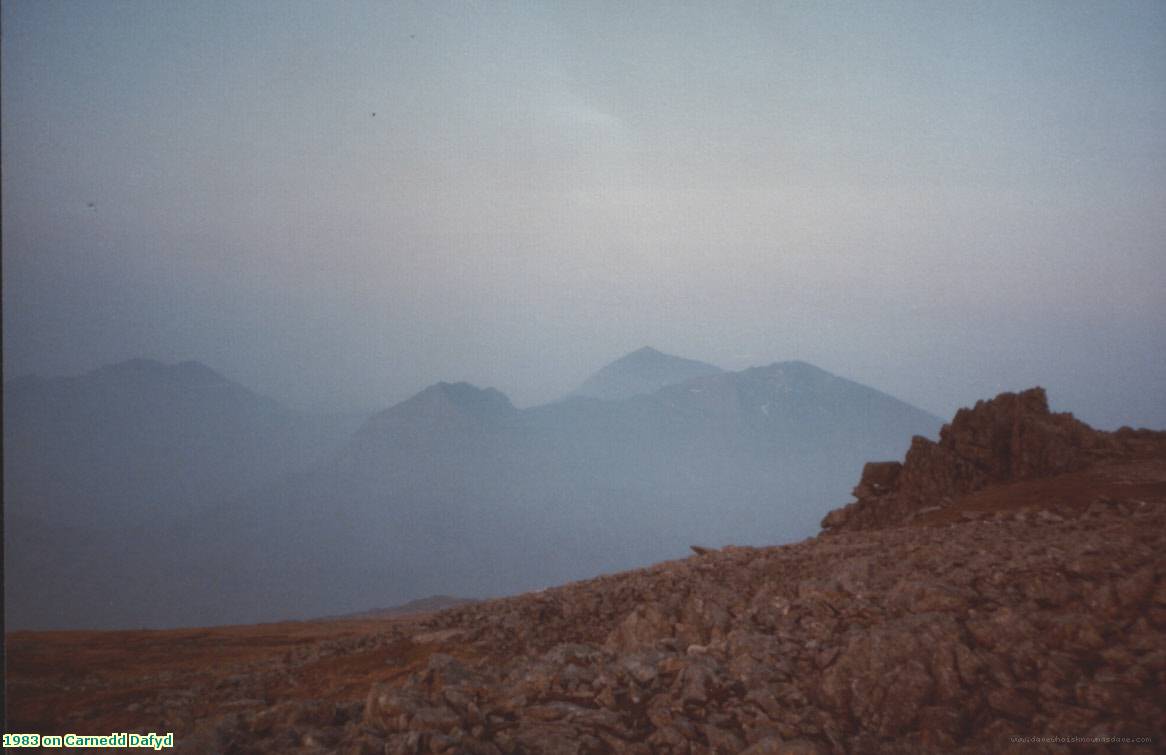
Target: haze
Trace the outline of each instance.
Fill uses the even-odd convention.
[[[732,369],[799,358],[942,415],[999,391],[1044,384],[1054,404],[1102,427],[1166,424],[1166,5],[1159,2],[648,4],[71,3],[10,1],[3,4],[3,294],[5,375],[76,373],[130,357],[203,361],[249,387],[306,410],[382,409],[441,379],[496,386],[523,407],[560,397],[602,364],[644,344]]]

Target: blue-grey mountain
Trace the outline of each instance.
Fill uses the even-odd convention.
[[[265,485],[190,507],[200,513],[184,521],[182,536],[167,539],[167,575],[177,575],[170,595],[161,594],[141,623],[167,625],[243,622],[348,613],[440,593],[478,597],[522,591],[682,555],[693,545],[784,543],[813,534],[822,515],[846,498],[848,485],[868,459],[900,457],[915,434],[935,434],[940,420],[891,397],[800,362],[784,362],[734,373],[645,349],[617,361],[588,381],[597,392],[611,391],[609,399],[573,394],[549,405],[517,410],[502,392],[442,382],[368,419],[338,450],[314,464],[304,464]],[[125,625],[126,615],[99,612],[96,618],[60,617],[63,624]],[[674,381],[639,393],[649,377]],[[608,379],[619,375],[645,378],[631,388],[633,381]],[[162,578],[150,594],[166,592]]]
[[[4,392],[5,603],[10,626],[99,626],[171,623],[172,603],[197,603],[202,592],[200,572],[210,567],[200,558],[177,559],[175,554],[205,536],[202,521],[215,503],[261,488],[290,471],[302,469],[334,453],[355,425],[353,418],[303,415],[255,393],[195,361],[168,365],[138,358],[77,376],[57,378],[23,377],[7,383]]]

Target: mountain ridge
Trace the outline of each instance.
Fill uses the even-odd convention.
[[[516,408],[505,394],[493,387],[481,387],[465,382],[452,383],[441,381],[428,386],[412,396],[374,415],[360,432],[389,424],[404,417],[414,420],[436,409],[439,414],[444,411],[433,397],[438,396],[467,416],[491,420],[547,411],[565,402],[592,401],[621,403],[677,395],[684,391],[699,392],[722,383],[730,384],[755,378],[780,381],[780,385],[787,393],[794,387],[804,388],[809,380],[818,388],[829,383],[843,385],[888,398],[900,406],[916,412],[939,425],[939,418],[902,400],[861,384],[833,374],[810,363],[799,360],[785,360],[735,371],[713,368],[717,371],[666,383],[649,392],[606,398],[573,392],[561,399],[522,409]],[[644,347],[609,364],[599,372],[626,359],[646,352],[666,358],[705,364],[664,354],[650,347]],[[792,373],[792,380],[786,380],[787,372]],[[767,412],[758,408],[763,415]]]
[[[502,392],[461,383],[437,383],[375,415],[315,460],[285,467],[270,479],[207,496],[168,492],[166,474],[150,498],[187,511],[169,519],[142,507],[133,522],[155,521],[154,554],[115,559],[88,574],[95,600],[132,574],[139,591],[153,595],[147,626],[171,626],[345,614],[375,603],[390,606],[432,593],[485,597],[588,576],[684,553],[692,541],[759,543],[808,536],[839,494],[838,480],[857,471],[868,457],[901,452],[911,434],[936,432],[940,420],[872,389],[795,361],[738,372],[702,375],[643,394],[609,400],[578,397],[518,410]],[[127,620],[128,602],[107,616],[70,596],[76,581],[63,574],[41,598],[25,594],[20,605],[54,604],[55,625],[107,626]],[[136,456],[110,460],[112,507],[122,506],[117,487]],[[164,575],[180,575],[187,587],[182,601],[168,596]],[[216,432],[208,426],[191,442],[213,445]],[[177,452],[172,462],[190,475],[189,453]],[[137,363],[121,369],[149,375],[158,365]],[[183,423],[202,423],[215,412],[196,411]],[[221,464],[238,464],[247,456],[230,452]],[[143,449],[166,448],[168,444],[149,440]],[[14,625],[21,625],[20,610],[10,613]],[[245,413],[224,413],[232,421]]]
[[[461,384],[435,384],[377,415],[329,462],[225,510],[213,529],[230,533],[219,561],[231,561],[230,551],[256,550],[263,556],[245,570],[261,577],[246,589],[287,597],[269,608],[269,617],[351,613],[372,595],[381,604],[397,604],[425,594],[446,593],[482,597],[535,588],[685,552],[693,538],[755,542],[765,538],[783,541],[810,534],[842,488],[834,488],[838,470],[857,472],[870,453],[901,452],[911,434],[938,430],[939,420],[873,390],[817,372],[818,381],[839,393],[824,409],[798,409],[799,401],[818,401],[821,392],[799,390],[802,374],[814,369],[787,365],[790,393],[772,396],[772,417],[760,411],[766,395],[781,385],[765,381],[766,370],[701,377],[648,394],[609,400],[578,397],[518,410],[498,391]],[[691,393],[706,380],[719,380],[732,412],[701,404],[710,394]],[[331,603],[309,607],[304,598],[327,585]],[[265,521],[285,522],[280,538],[272,539]],[[283,573],[280,589],[264,589],[262,581]],[[346,563],[335,563],[330,548],[344,551]],[[328,569],[308,568],[318,560],[329,563]],[[246,519],[234,513],[247,510],[260,512]]]

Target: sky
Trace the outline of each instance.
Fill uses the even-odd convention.
[[[498,387],[522,407],[556,399],[608,361],[644,345],[733,369],[799,358],[942,415],[998,392],[1044,385],[1054,405],[1103,427],[1166,424],[1166,3],[1158,2],[389,3],[5,1],[2,6],[3,375],[74,374],[132,357],[202,361],[245,385],[305,410],[382,409],[441,379]]]

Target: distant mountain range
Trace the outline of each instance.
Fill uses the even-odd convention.
[[[225,379],[201,365],[133,362],[70,379],[15,381],[7,386],[5,401],[18,408],[6,422],[6,489],[10,543],[60,541],[53,559],[42,548],[16,547],[11,555],[18,582],[8,595],[9,621],[14,626],[155,626],[241,622],[347,613],[441,593],[481,597],[519,591],[682,555],[690,544],[777,544],[813,534],[823,514],[847,498],[848,485],[869,458],[899,458],[915,434],[934,435],[940,420],[885,394],[796,361],[732,372],[644,348],[603,367],[562,401],[520,411],[498,390],[441,382],[351,428],[334,418],[304,418]],[[110,530],[142,538],[139,546]]]

